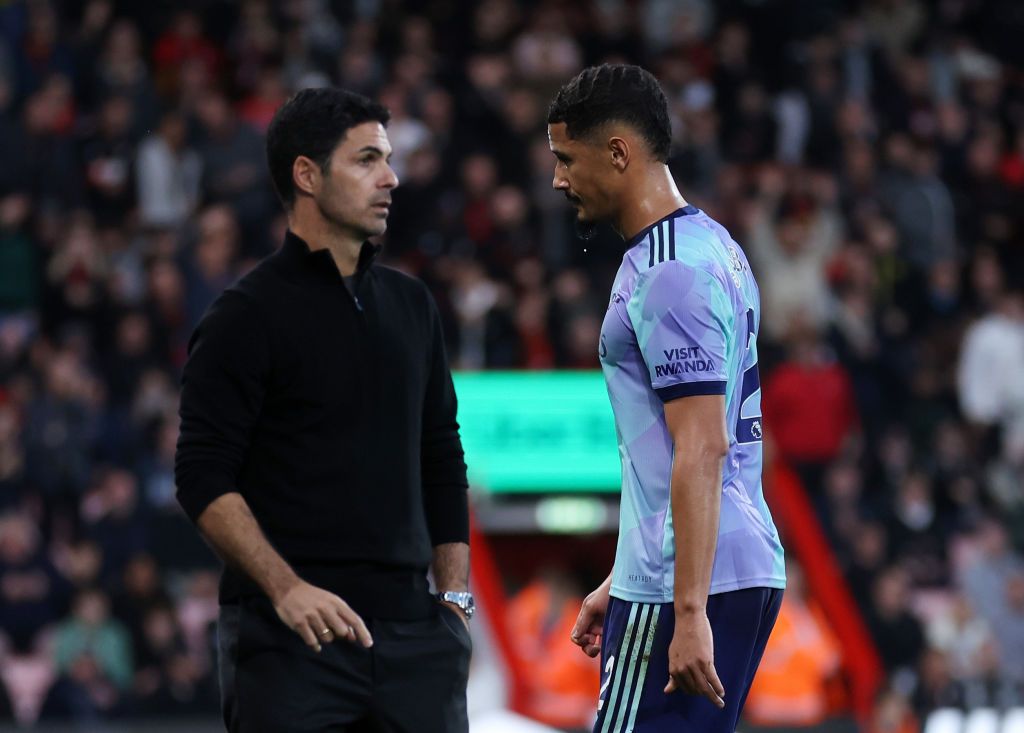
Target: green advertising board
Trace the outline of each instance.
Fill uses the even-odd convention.
[[[598,371],[561,371],[557,372],[458,372],[453,375],[459,402],[459,419],[471,484],[476,488],[491,492],[619,491],[620,485],[620,466],[613,418],[602,374]]]

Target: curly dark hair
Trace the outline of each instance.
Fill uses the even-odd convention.
[[[350,128],[373,121],[386,125],[390,118],[390,112],[383,106],[361,95],[336,88],[306,88],[292,96],[276,113],[269,126],[266,137],[266,155],[273,183],[279,197],[286,209],[290,209],[296,200],[292,172],[294,161],[298,156],[305,156],[316,162],[324,173],[328,171],[331,154]]]
[[[583,138],[607,122],[616,121],[630,124],[642,135],[654,157],[662,162],[667,162],[671,145],[671,128],[666,97],[657,80],[651,73],[636,65],[604,64],[585,69],[560,89],[549,107],[548,124],[565,122],[569,137],[575,139]]]

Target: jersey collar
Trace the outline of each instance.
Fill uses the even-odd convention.
[[[686,206],[678,208],[669,214],[654,222],[644,228],[627,241],[627,249],[634,247],[645,239],[655,227],[659,226],[664,222],[682,216],[694,215],[700,211],[697,207],[687,204]]]

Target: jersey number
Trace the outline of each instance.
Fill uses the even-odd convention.
[[[763,435],[760,395],[760,383],[758,366],[756,362],[744,371],[741,385],[739,410],[735,433],[738,444],[747,444],[761,442]],[[756,335],[753,309],[748,309],[746,313],[747,327],[746,350],[748,351]]]

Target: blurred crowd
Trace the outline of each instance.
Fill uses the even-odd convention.
[[[550,187],[553,165],[545,134],[546,105],[557,88],[586,65],[606,61],[640,62],[659,76],[669,100],[675,140],[670,165],[686,198],[725,224],[747,252],[762,288],[761,371],[769,450],[800,473],[888,670],[874,728],[903,732],[937,706],[1012,705],[1024,699],[1024,296],[1024,11],[1016,0],[483,0],[479,2],[370,0],[8,1],[0,12],[0,717],[85,719],[216,710],[210,639],[217,606],[214,560],[175,506],[173,476],[178,380],[191,330],[216,295],[282,241],[285,222],[268,180],[261,137],[278,105],[298,88],[332,83],[373,96],[388,106],[398,187],[385,240],[385,262],[421,276],[437,295],[455,368],[597,368],[597,333],[623,245],[609,230],[586,242],[576,238],[569,208]],[[837,674],[824,625],[819,627],[817,677]],[[796,594],[786,629],[818,618]]]

